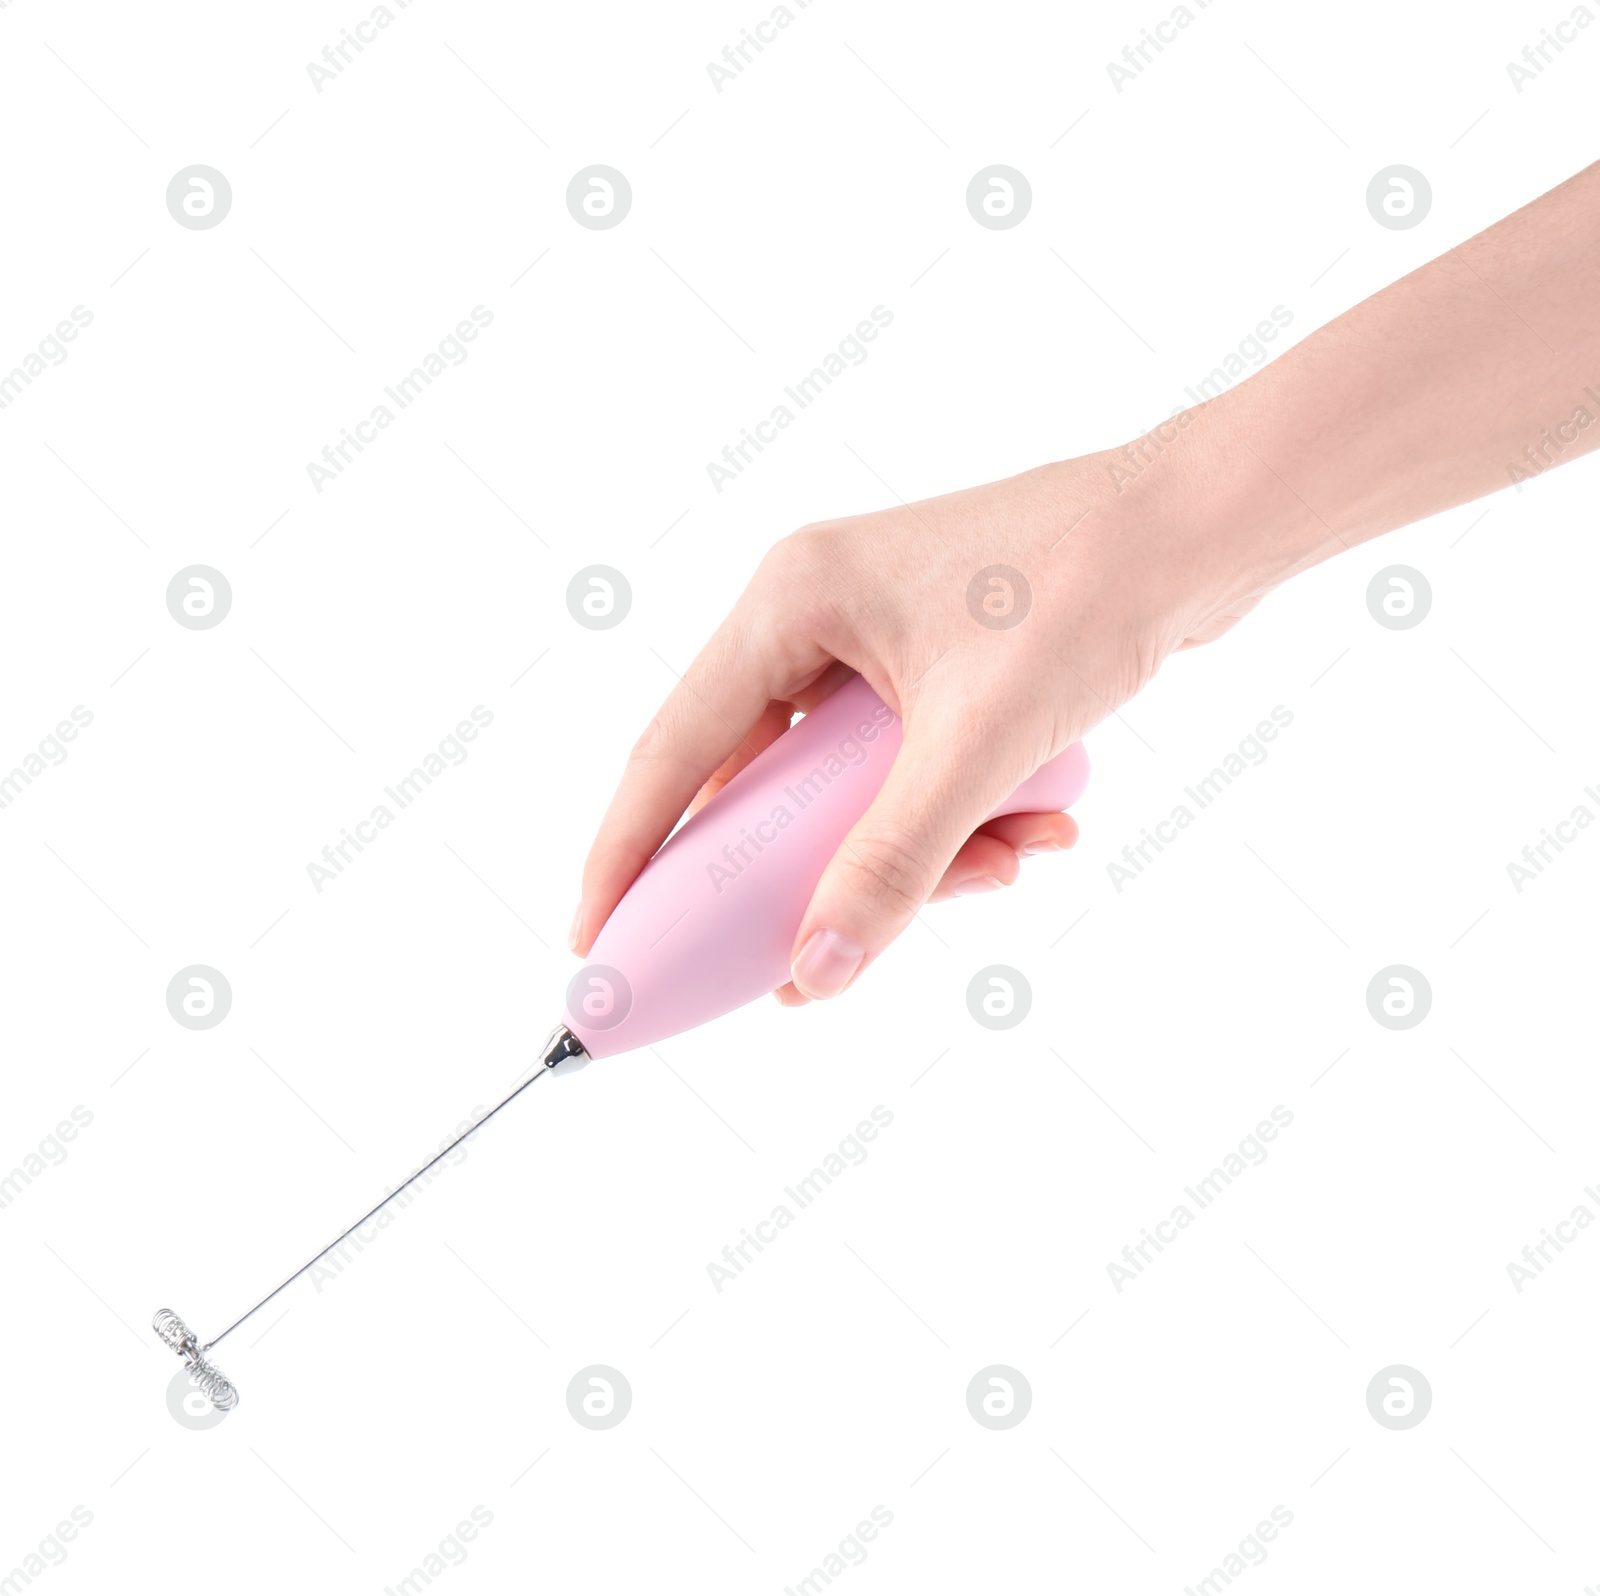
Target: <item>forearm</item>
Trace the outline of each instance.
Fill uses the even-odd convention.
[[[1258,592],[1311,563],[1387,531],[1513,484],[1578,457],[1600,443],[1600,169],[1597,165],[1346,312],[1244,384],[1194,413],[1178,452],[1190,500],[1202,504],[1200,531],[1232,541],[1232,579],[1244,593]]]
[[[722,781],[837,685],[844,668],[859,671],[903,721],[904,739],[882,788],[825,871],[795,936],[792,997],[833,997],[855,978],[932,895],[993,888],[1015,879],[1022,852],[1066,846],[1073,834],[1061,815],[987,819],[1021,781],[1137,693],[1176,647],[1212,640],[1293,572],[1381,533],[1479,496],[1581,454],[1600,440],[1600,167],[1595,167],[1346,313],[1249,380],[1121,449],[1057,462],[987,486],[808,528],[776,545],[637,747],[590,856],[573,945],[581,952],[706,779]]]

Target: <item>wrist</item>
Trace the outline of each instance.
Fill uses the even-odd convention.
[[[1241,389],[1208,403],[1177,412],[1125,446],[1097,457],[1108,504],[1125,504],[1128,512],[1159,538],[1161,564],[1170,574],[1175,624],[1190,636],[1215,615],[1234,615],[1291,576],[1350,545],[1297,491],[1277,461],[1302,455],[1279,446],[1259,416],[1235,404]]]

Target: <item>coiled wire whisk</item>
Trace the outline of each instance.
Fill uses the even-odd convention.
[[[238,1390],[225,1375],[205,1358],[196,1337],[184,1321],[170,1309],[162,1308],[154,1315],[152,1326],[163,1342],[183,1359],[196,1386],[203,1391],[216,1409],[223,1412],[231,1410],[239,1403]]]
[[[590,1059],[581,1041],[564,1026],[558,1026],[548,1039],[537,1068],[501,1100],[396,1187],[366,1213],[204,1346],[181,1318],[165,1307],[156,1313],[151,1323],[161,1340],[183,1359],[195,1385],[205,1393],[217,1410],[226,1412],[237,1406],[240,1393],[231,1381],[204,1354],[273,1300],[347,1238],[371,1220],[392,1201],[446,1157],[534,1083],[549,1074],[570,1074],[585,1066]],[[9,1588],[0,1580],[0,1592]]]

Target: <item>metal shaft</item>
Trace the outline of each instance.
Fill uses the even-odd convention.
[[[464,1132],[418,1169],[365,1214],[349,1226],[219,1334],[199,1350],[203,1353],[208,1351],[286,1289],[291,1284],[454,1150],[530,1086],[561,1066],[569,1070],[581,1067],[588,1060],[581,1043],[565,1027],[558,1027],[547,1044],[537,1071],[494,1106],[469,1130]]]

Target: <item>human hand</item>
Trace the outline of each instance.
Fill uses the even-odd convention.
[[[904,741],[881,791],[821,877],[794,944],[786,1001],[836,996],[892,941],[927,900],[1014,882],[1022,854],[1071,846],[1077,826],[1064,814],[983,818],[1034,771],[1138,691],[1174,649],[1217,637],[1281,580],[1335,552],[1570,460],[1600,444],[1588,410],[1600,348],[1600,306],[1591,284],[1600,193],[1600,163],[1343,314],[1221,397],[1174,416],[1125,448],[1042,467],[1001,482],[884,512],[811,526],[775,545],[742,597],[638,742],[588,858],[570,943],[580,955],[691,800],[702,802],[854,669],[904,721]],[[1014,610],[996,617],[981,602],[1010,592]],[[984,584],[991,567],[1006,567],[1011,588]],[[1533,328],[1562,328],[1559,349]]]
[[[583,955],[624,892],[688,807],[697,807],[855,670],[904,723],[904,740],[882,789],[825,871],[799,928],[781,1001],[834,997],[895,939],[924,903],[1013,884],[1024,856],[1070,848],[1078,834],[1072,817],[1057,813],[984,818],[1038,768],[1140,689],[1174,647],[1217,634],[1243,609],[1215,545],[1193,537],[1174,515],[1189,474],[1174,456],[1129,488],[1107,454],[1051,465],[1002,482],[887,511],[811,526],[779,542],[637,744],[589,856],[571,946]]]

